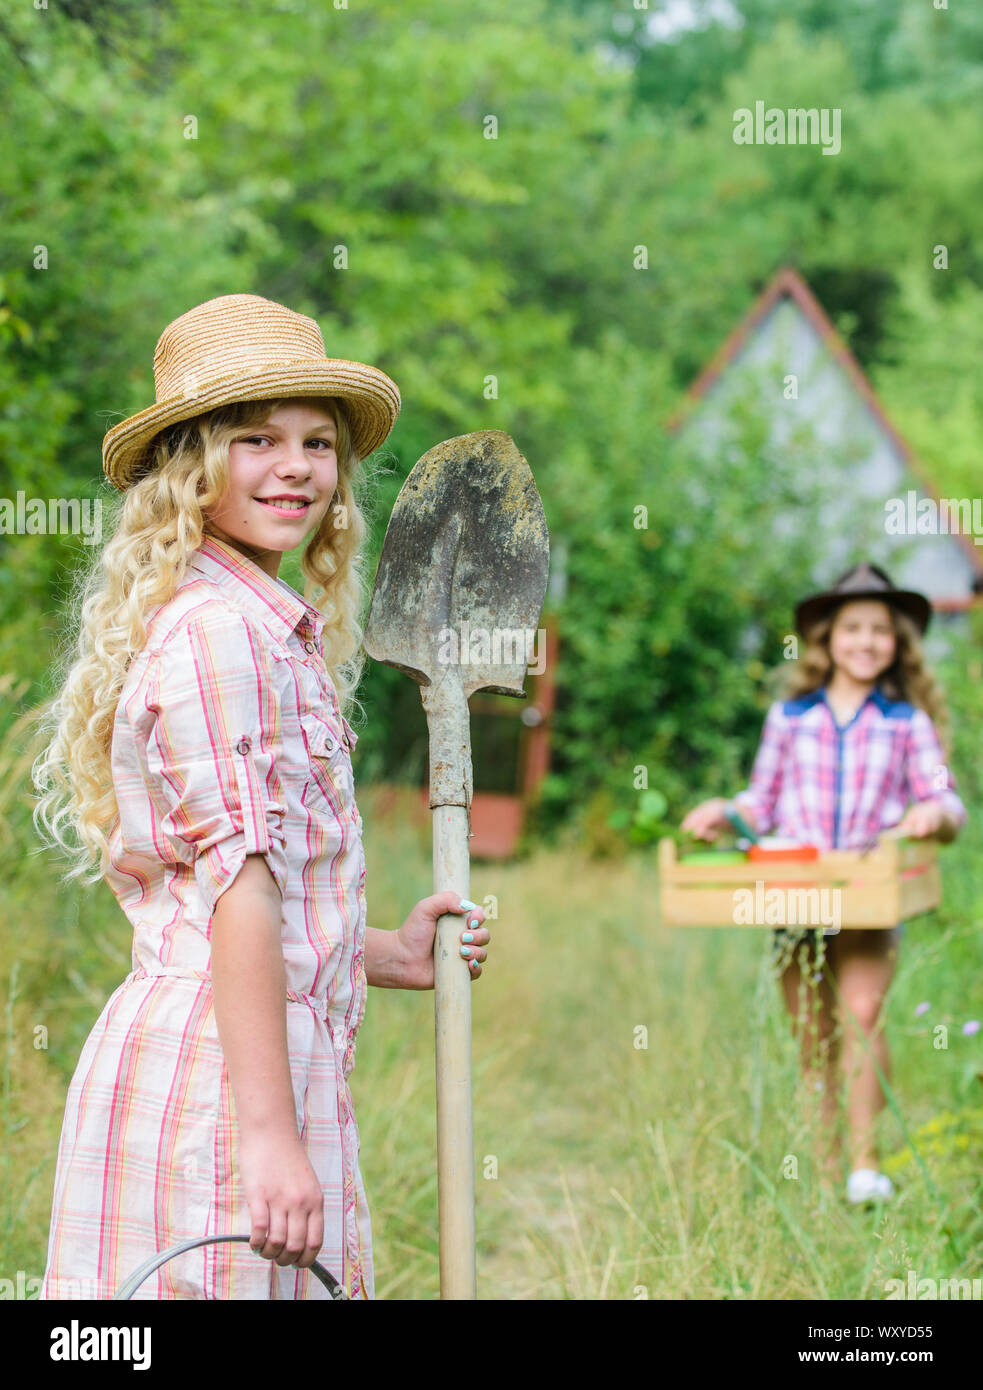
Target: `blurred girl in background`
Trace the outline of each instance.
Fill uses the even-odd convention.
[[[748,788],[732,799],[713,798],[692,809],[681,826],[703,840],[714,840],[734,808],[759,836],[771,835],[820,849],[869,850],[884,831],[899,837],[952,840],[967,817],[947,767],[940,734],[946,728],[943,700],[923,660],[920,639],[930,621],[930,604],[922,594],[896,589],[885,572],[873,564],[860,564],[841,576],[831,589],[802,600],[794,617],[806,647],[790,672],[787,697],[769,708]],[[802,1044],[802,1064],[807,1086],[821,1091],[822,1130],[832,1139],[824,1160],[825,1171],[842,1176],[838,1131],[837,992],[841,1001],[842,1069],[847,1082],[846,1116],[849,1139],[848,1201],[858,1203],[892,1197],[894,1185],[879,1169],[874,1123],[885,1102],[873,1058],[889,1079],[889,1050],[878,1019],[894,973],[904,924],[887,929],[780,930],[773,936],[785,1001]],[[819,986],[815,1035],[805,1028],[801,1002],[807,978]]]

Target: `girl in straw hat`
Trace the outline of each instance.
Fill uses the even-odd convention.
[[[760,835],[770,833],[822,849],[865,849],[886,829],[907,837],[952,840],[965,820],[965,808],[954,788],[935,723],[944,720],[943,701],[923,661],[920,642],[931,613],[925,596],[895,588],[883,570],[866,564],[853,567],[830,589],[800,602],[795,624],[807,643],[790,671],[787,698],[770,706],[748,788],[733,799],[741,815]],[[885,1103],[871,1052],[885,1075],[889,1075],[889,1047],[877,1024],[882,1004],[894,973],[903,924],[890,929],[775,932],[775,943],[786,1006],[802,1039],[802,1064],[807,1083],[821,1091],[823,1131],[833,1139],[826,1157],[826,1171],[839,1172],[837,1122],[836,991],[845,1010],[842,1067],[849,1081],[847,1116],[851,1144],[847,1199],[855,1204],[892,1197],[893,1185],[879,1169],[873,1122]],[[728,821],[731,804],[718,797],[693,808],[681,828],[710,841]],[[802,1002],[806,977],[818,984],[817,1038],[803,1025]]]
[[[328,358],[314,321],[254,295],[230,295],[201,304],[167,326],[154,353],[156,404],[110,429],[104,441],[104,472],[122,496],[117,527],[79,590],[78,652],[48,717],[53,738],[35,767],[37,829],[76,860],[67,877],[105,878],[133,927],[132,969],[109,999],[86,1041],[68,1092],[55,1179],[43,1298],[108,1298],[146,1257],[188,1238],[249,1232],[251,1246],[209,1244],[172,1259],[138,1289],[135,1298],[328,1298],[309,1268],[316,1257],[354,1297],[374,1297],[370,1223],[359,1166],[359,1137],[348,1083],[368,986],[432,989],[435,920],[446,911],[468,911],[461,967],[480,977],[489,939],[482,910],[445,892],[418,901],[398,931],[376,930],[366,925],[365,864],[350,754],[358,738],[344,716],[359,675],[360,543],[366,528],[356,500],[357,465],[387,438],[399,413],[400,393],[385,373],[360,363]],[[282,555],[306,542],[301,567],[320,597],[306,598],[277,576]]]

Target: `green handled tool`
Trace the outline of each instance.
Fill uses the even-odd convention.
[[[727,818],[738,834],[750,840],[752,844],[758,844],[759,837],[738,812],[732,802],[725,812]]]

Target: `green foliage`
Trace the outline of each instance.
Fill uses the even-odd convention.
[[[209,296],[248,289],[316,316],[330,353],[380,364],[401,386],[403,413],[373,476],[371,574],[392,503],[412,463],[441,438],[488,427],[509,431],[535,470],[553,537],[568,544],[567,597],[555,601],[561,644],[551,769],[529,829],[578,836],[591,853],[616,857],[672,831],[693,801],[744,783],[780,662],[793,599],[808,586],[824,542],[816,527],[823,460],[807,436],[785,454],[768,448],[761,420],[738,408],[717,456],[701,459],[664,425],[690,382],[780,264],[798,266],[871,376],[885,406],[948,496],[978,492],[983,271],[977,221],[983,154],[976,123],[983,72],[983,13],[969,4],[894,6],[858,0],[738,0],[741,24],[711,21],[654,43],[646,12],[599,1],[381,0],[339,11],[324,3],[230,8],[181,0],[143,6],[10,6],[0,23],[7,82],[0,118],[0,494],[107,498],[98,454],[106,427],[153,399],[152,349],[165,323]],[[789,1148],[806,1150],[809,1126],[788,1119],[797,1063],[785,1021],[760,1012],[752,1060],[742,1051],[756,967],[746,936],[653,940],[646,929],[656,884],[642,855],[637,890],[622,865],[584,865],[582,850],[503,869],[502,914],[519,932],[502,992],[477,1024],[476,1065],[489,1068],[480,1150],[504,1154],[524,1179],[483,1184],[494,1289],[625,1297],[640,1282],[662,1297],[877,1297],[911,1241],[926,1263],[941,1249],[936,1208],[914,1184],[902,1212],[861,1240],[845,1215],[818,1222],[811,1184],[772,1182]],[[104,884],[88,895],[59,893],[51,861],[37,855],[24,779],[23,709],[46,694],[52,641],[78,615],[65,611],[69,572],[84,556],[75,537],[0,536],[0,907],[32,930],[3,938],[0,974],[9,980],[1,1122],[9,1147],[0,1228],[12,1264],[39,1267],[63,1091],[91,1023],[128,966],[129,928]],[[430,1003],[405,996],[367,1022],[365,1159],[385,1292],[433,1291],[434,1201],[429,1087]],[[983,673],[975,630],[939,669],[953,715],[953,764],[971,821],[945,856],[946,905],[912,933],[892,998],[906,1013],[927,993],[957,1013],[977,975]],[[939,1129],[914,1132],[948,1167],[936,1177],[954,1211],[966,1211],[978,1180],[963,1160],[980,1146],[975,1064],[966,1045],[945,1071],[945,1054],[903,1053],[898,1094],[931,1094]],[[733,145],[733,111],[755,102],[842,109],[842,152]],[[370,717],[358,744],[359,777],[392,775],[382,753],[399,740],[406,678],[370,665],[360,695]],[[379,825],[377,922],[392,925],[410,876],[425,894],[429,860]],[[582,1174],[600,1175],[570,1195],[552,1170],[558,1133]],[[624,1020],[650,1020],[651,1051],[632,1048]],[[593,918],[572,952],[556,949],[585,908]],[[24,1042],[40,1017],[51,1023],[50,1052]],[[516,1208],[538,1243],[516,1254]],[[749,1070],[763,1109],[746,1114]],[[775,526],[791,503],[795,526]]]
[[[967,7],[894,11],[872,3],[807,4],[792,17],[778,0],[745,0],[738,25],[710,21],[654,43],[644,10],[614,18],[608,4],[457,5],[451,0],[382,0],[356,13],[296,4],[249,11],[247,43],[240,12],[177,0],[167,6],[12,12],[0,33],[14,60],[0,131],[6,151],[0,236],[0,491],[105,498],[98,453],[106,425],[152,400],[152,347],[165,322],[208,296],[247,288],[317,316],[331,353],[379,363],[402,387],[403,414],[373,473],[371,574],[392,503],[411,465],[437,440],[478,428],[507,429],[533,466],[554,539],[568,543],[568,594],[557,610],[561,647],[552,768],[534,817],[540,834],[567,822],[605,825],[602,835],[647,835],[632,774],[640,764],[668,803],[667,826],[698,796],[741,784],[758,737],[792,604],[824,550],[813,520],[821,457],[808,438],[780,458],[766,452],[762,422],[736,415],[726,453],[698,463],[664,427],[683,390],[780,263],[794,262],[814,286],[945,492],[973,493],[983,406],[977,372],[983,268],[973,216],[983,159],[967,94],[980,86],[983,21]],[[84,558],[77,537],[0,537],[0,667],[30,678],[32,699],[43,692],[49,634],[64,628],[68,570]],[[810,147],[735,147],[733,110],[755,101],[843,108],[843,147],[834,159]],[[358,749],[364,778],[392,775],[406,678],[370,663],[359,695],[369,715]],[[798,510],[794,534],[776,535],[774,519],[791,501]],[[949,270],[933,268],[933,247],[948,247]],[[283,576],[300,581],[294,556]]]

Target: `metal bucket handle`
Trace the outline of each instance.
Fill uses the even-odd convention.
[[[221,1235],[184,1241],[150,1257],[123,1283],[113,1297],[113,1301],[128,1300],[145,1279],[167,1261],[188,1250],[210,1244],[226,1242],[237,1242],[250,1243],[251,1237],[247,1235]],[[314,1261],[309,1270],[328,1290],[332,1299],[338,1301],[349,1300],[349,1294],[319,1262]]]

